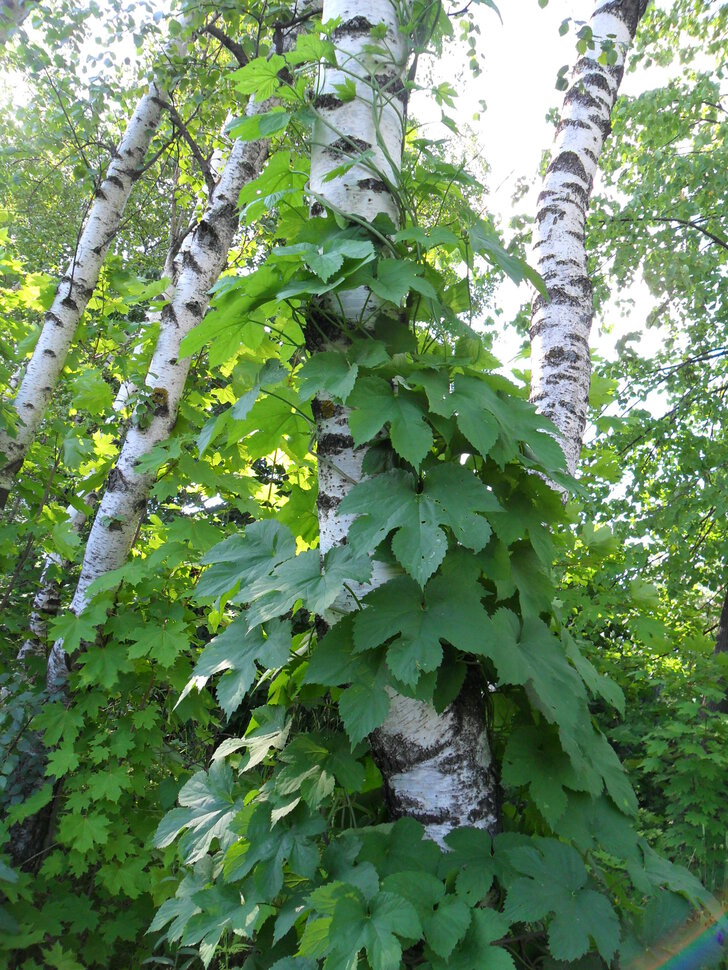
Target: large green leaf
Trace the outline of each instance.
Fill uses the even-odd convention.
[[[155,843],[160,849],[170,844],[181,831],[187,830],[180,843],[180,848],[187,864],[193,864],[204,857],[214,839],[218,839],[223,845],[235,838],[232,822],[243,804],[242,796],[234,793],[234,778],[231,768],[224,760],[214,761],[209,771],[198,771],[182,788],[178,797],[180,807],[172,809],[159,823],[154,838]]]
[[[232,592],[240,583],[244,586],[269,573],[278,564],[293,557],[296,551],[296,541],[291,532],[273,520],[266,520],[250,524],[243,535],[234,535],[215,546],[203,559],[202,564],[212,567],[204,572],[197,585],[196,593],[198,597],[217,597]]]
[[[291,622],[272,620],[264,627],[256,626],[249,630],[247,615],[241,614],[205,647],[197,662],[190,679],[179,698],[179,704],[194,686],[201,691],[211,676],[223,672],[217,688],[217,697],[224,712],[229,719],[242,702],[257,676],[257,664],[265,670],[282,666],[288,658],[291,645]]]
[[[238,594],[238,598],[249,603],[248,622],[252,626],[284,614],[300,600],[311,613],[321,615],[329,608],[350,582],[365,583],[371,575],[371,560],[345,546],[332,548],[325,556],[322,567],[320,552],[316,549],[308,550],[281,562],[267,575],[262,576]]]
[[[355,444],[360,445],[372,440],[377,436],[387,422],[390,426],[390,435],[392,446],[410,464],[417,469],[433,445],[433,438],[431,430],[425,419],[426,413],[423,402],[420,397],[400,387],[394,388],[389,382],[378,377],[359,377],[346,403],[353,409],[349,419],[349,426]]]
[[[359,519],[350,527],[348,539],[351,547],[364,551],[374,549],[390,532],[395,531],[392,543],[393,552],[405,570],[422,586],[439,567],[447,552],[447,541],[443,526],[450,526],[459,542],[476,551],[483,549],[490,536],[490,526],[480,513],[499,509],[498,502],[473,474],[463,467],[440,464],[424,472],[421,481],[406,472],[394,470],[367,480],[353,487],[339,506],[339,514],[357,514]]]
[[[387,663],[397,679],[411,687],[416,685],[421,675],[436,670],[442,659],[441,639],[466,652],[484,652],[482,640],[487,637],[488,618],[481,604],[480,591],[471,574],[454,561],[449,568],[429,582],[423,592],[415,582],[407,577],[398,577],[366,596],[364,610],[355,616],[353,626],[356,651],[370,650],[390,641],[387,652]]]
[[[619,921],[608,898],[588,886],[588,875],[580,856],[572,847],[552,839],[534,840],[532,847],[516,849],[509,853],[510,863],[522,876],[514,881],[508,891],[504,913],[510,922],[534,922],[550,915],[549,928],[549,944],[552,955],[557,959],[574,960],[588,952],[592,939],[603,958],[609,963],[617,949],[620,937]]]

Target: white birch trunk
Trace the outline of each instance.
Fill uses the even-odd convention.
[[[0,431],[0,456],[4,456],[6,462],[0,472],[0,506],[4,505],[16,474],[20,469],[58,381],[80,319],[94,291],[107,250],[118,229],[123,212],[148,150],[150,142],[159,124],[162,107],[157,88],[153,85],[140,100],[98,192],[78,241],[75,254],[59,285],[52,305],[47,314],[37,343],[13,402],[18,418],[15,438]]]
[[[323,21],[341,20],[334,34],[339,69],[326,70],[317,104],[320,118],[314,128],[310,184],[317,200],[311,210],[315,215],[326,207],[370,221],[383,212],[399,222],[398,205],[389,185],[398,183],[398,168],[401,162],[406,106],[404,79],[408,52],[393,0],[370,0],[365,10],[354,0],[325,0]],[[432,705],[391,693],[390,713],[382,727],[371,737],[373,751],[384,779],[389,808],[393,817],[408,815],[422,822],[428,835],[441,845],[448,832],[462,824],[496,830],[498,823],[498,786],[485,726],[485,701],[481,685],[474,682],[439,716]],[[362,478],[363,449],[355,448],[349,431],[347,409],[319,400],[314,403],[318,439],[319,475],[318,511],[322,554],[345,541],[349,524],[348,517],[336,517],[338,505],[354,483]],[[376,310],[370,293],[365,290],[345,295],[344,313],[350,322],[366,322],[366,315]],[[325,182],[326,175],[346,158],[370,149],[374,166],[358,163],[342,175]],[[336,85],[355,77],[357,99],[343,103],[337,95]],[[369,31],[378,24],[387,25],[386,39],[373,41]],[[368,589],[386,580],[386,573],[379,569]],[[384,55],[371,52],[374,44],[387,47]]]
[[[532,263],[547,285],[549,300],[538,294],[532,304],[531,329],[532,402],[557,426],[570,473],[577,467],[586,420],[591,369],[589,339],[593,315],[592,286],[588,273],[585,239],[586,214],[603,143],[610,130],[610,119],[623,73],[625,58],[648,0],[609,0],[599,3],[589,23],[594,37],[595,50],[577,61],[563,105],[550,164],[543,181],[534,230]],[[609,67],[598,62],[604,40],[612,41],[618,60]]]
[[[163,308],[159,336],[146,378],[145,407],[139,407],[125,438],[116,466],[111,473],[88,539],[80,577],[70,608],[78,616],[89,603],[89,588],[95,580],[125,563],[143,518],[155,474],[139,472],[138,463],[158,445],[168,439],[174,426],[191,362],[189,357],[179,358],[181,341],[203,318],[209,302],[209,291],[224,268],[238,223],[238,198],[244,185],[259,175],[268,156],[268,141],[236,141],[201,221],[182,246],[175,267],[176,284],[170,302]],[[63,690],[68,676],[67,656],[60,639],[54,645],[49,658],[47,675],[49,688],[55,691]],[[284,44],[284,50],[294,45],[300,26],[290,29]],[[249,106],[250,114],[270,109],[271,101]]]
[[[41,333],[12,404],[18,418],[14,437],[0,430],[0,509],[4,508],[15,478],[23,463],[61,374],[80,319],[95,289],[107,251],[118,229],[134,184],[139,176],[152,139],[159,126],[164,103],[164,92],[153,82],[136,107],[97,193],[77,242],[75,253],[58,287],[52,304],[45,316]],[[181,58],[188,46],[182,38],[170,38],[167,51]]]

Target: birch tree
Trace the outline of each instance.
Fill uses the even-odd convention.
[[[576,471],[586,420],[591,369],[589,339],[593,315],[592,290],[585,245],[586,215],[604,141],[610,130],[610,120],[624,69],[625,59],[648,0],[609,2],[598,5],[582,35],[586,51],[574,67],[564,101],[550,161],[539,196],[533,240],[533,262],[548,289],[548,296],[539,293],[533,300],[531,322],[532,402],[554,422],[560,434],[570,473]]]
[[[15,477],[20,470],[61,374],[80,319],[96,287],[103,262],[117,232],[134,184],[142,173],[149,147],[161,120],[164,103],[164,91],[154,81],[136,107],[91,205],[78,239],[73,257],[58,286],[53,303],[46,314],[40,334],[12,403],[17,419],[13,429],[0,429],[0,456],[5,459],[0,474],[0,506],[5,507]],[[181,41],[173,40],[169,50],[181,57],[185,49]]]
[[[93,582],[123,565],[131,549],[144,514],[155,472],[140,468],[158,446],[168,439],[174,427],[192,358],[180,353],[181,342],[202,320],[208,307],[210,290],[225,267],[238,223],[237,199],[243,186],[260,174],[268,155],[268,141],[237,139],[234,144],[203,216],[181,253],[171,296],[162,313],[159,337],[149,366],[144,394],[136,409],[115,467],[111,473],[87,542],[80,576],[70,609],[79,615],[89,603],[89,588]],[[62,641],[57,641],[49,657],[48,682],[55,689],[62,689],[67,677],[67,660]],[[281,38],[281,50],[294,46],[302,19]],[[250,102],[249,117],[265,111],[271,104],[264,102]]]
[[[331,32],[319,48],[325,68],[313,101],[311,181],[312,216],[250,283],[269,299],[306,300],[308,361],[285,380],[298,380],[300,403],[311,400],[316,437],[320,549],[303,549],[280,522],[261,521],[209,551],[196,593],[219,614],[225,602],[241,609],[203,650],[183,697],[221,673],[217,692],[228,713],[238,710],[242,691],[273,676],[273,707],[254,709],[245,735],[222,742],[208,770],[196,773],[156,832],[161,849],[180,836],[180,852],[190,870],[152,924],[173,939],[189,921],[175,922],[190,891],[204,912],[206,898],[229,890],[274,909],[271,929],[226,921],[228,930],[269,957],[351,962],[365,957],[375,969],[401,965],[406,950],[428,966],[511,964],[508,927],[546,920],[552,957],[570,961],[593,947],[608,963],[621,945],[617,914],[585,872],[571,812],[583,792],[592,812],[616,812],[631,833],[619,850],[644,866],[650,852],[630,826],[636,803],[607,740],[593,728],[585,682],[609,704],[615,701],[552,612],[550,524],[558,520],[561,502],[546,481],[566,482],[554,424],[537,415],[509,383],[489,372],[494,365],[472,332],[429,351],[428,329],[458,324],[430,250],[440,246],[472,265],[474,250],[521,278],[528,271],[503,249],[489,226],[469,211],[465,246],[448,226],[419,224],[401,170],[407,48],[402,34],[431,36],[441,10],[418,5],[406,10],[386,0],[365,17],[344,4],[324,8]],[[384,813],[351,803],[375,763],[382,779]],[[238,821],[212,844],[201,815],[224,800]],[[204,936],[191,929],[205,961],[212,960],[223,926]],[[300,606],[318,617],[314,630],[289,640]],[[344,824],[324,825],[320,816],[346,803]],[[495,880],[504,906],[481,907]],[[604,835],[592,817],[585,840],[595,846]],[[285,273],[296,256],[304,263],[293,279]],[[301,702],[309,713],[300,729],[294,721]],[[503,733],[489,732],[496,708]],[[526,819],[537,812],[539,838]],[[574,899],[585,921],[575,924]],[[514,830],[499,831],[504,816]]]
[[[352,14],[350,4],[330,1],[324,6],[323,21],[336,21],[337,67],[325,70],[319,95],[320,112],[312,135],[311,186],[316,208],[328,208],[347,218],[373,223],[379,215],[387,215],[396,226],[401,220],[395,189],[400,180],[408,93],[406,85],[409,55],[404,31],[413,11],[385,0],[368,11],[366,24]],[[438,714],[433,705],[392,693],[388,717],[377,730],[374,743],[394,818],[405,815],[424,821],[428,835],[440,844],[452,829],[465,823],[496,831],[498,826],[497,783],[483,717],[483,685],[476,676],[451,707]],[[355,444],[348,427],[349,409],[320,396],[314,402],[319,470],[319,512],[320,546],[323,556],[346,543],[352,518],[339,515],[339,506],[354,484],[361,482],[365,449]],[[341,334],[330,346],[337,346],[354,328],[372,332],[377,315],[393,311],[382,310],[381,299],[364,287],[354,290],[339,310],[328,309],[338,323]],[[355,84],[355,100],[343,102],[337,92],[346,84]],[[342,158],[356,159],[344,175],[337,174]],[[376,577],[359,591],[364,594],[379,585]],[[330,349],[313,339],[310,350]]]

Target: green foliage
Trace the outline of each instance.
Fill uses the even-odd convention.
[[[187,79],[168,69],[176,103],[194,105],[187,123],[209,155],[229,100],[206,91],[278,98],[280,107],[229,123],[233,137],[272,139],[268,167],[240,195],[245,230],[203,321],[182,346],[195,361],[175,431],[141,466],[155,475],[148,515],[131,561],[96,584],[92,604],[79,618],[62,612],[40,646],[61,635],[74,658],[69,704],[52,700],[42,688],[42,662],[30,665],[27,683],[2,672],[0,795],[7,810],[0,832],[53,809],[52,839],[25,872],[0,864],[0,953],[15,967],[245,966],[286,970],[427,967],[437,970],[609,964],[651,944],[706,896],[685,864],[714,889],[725,880],[726,726],[712,705],[723,699],[725,666],[703,632],[705,589],[714,589],[724,554],[721,451],[709,452],[723,418],[722,398],[693,408],[670,452],[661,424],[640,453],[631,497],[614,498],[626,444],[645,429],[646,414],[599,418],[600,446],[588,455],[581,504],[564,507],[549,482],[572,489],[551,426],[528,405],[526,388],[506,379],[474,325],[500,276],[544,286],[481,214],[482,187],[447,146],[409,135],[397,196],[403,224],[350,222],[339,212],[312,220],[306,192],[314,67],[336,61],[336,32],[311,32],[286,56],[268,49],[267,29],[282,13],[276,4],[259,24],[221,3],[222,22],[239,38],[249,64],[225,76],[215,54]],[[110,406],[122,380],[140,385],[157,331],[147,318],[167,285],[156,267],[171,216],[182,224],[199,212],[206,194],[192,155],[178,142],[175,157],[144,176],[174,203],[135,210],[79,331],[60,394],[36,443],[12,513],[1,525],[3,671],[13,669],[45,553],[61,555],[58,583],[77,571],[84,537],[70,527],[66,504],[92,512],[92,493],[103,486],[133,406],[142,431],[148,406],[139,391],[119,415]],[[391,690],[446,708],[476,669],[489,686],[481,700],[503,786],[502,832],[455,829],[442,852],[413,819],[387,820],[383,784],[367,738],[388,716]],[[3,384],[27,354],[51,290],[48,275],[68,254],[72,227],[56,219],[33,249],[25,195],[3,190],[13,230],[0,236]],[[365,479],[351,487],[338,512],[354,517],[345,544],[320,557],[317,543],[313,400],[347,407],[353,442],[365,452]],[[693,101],[673,89],[617,118],[640,137],[617,140],[625,154],[634,142],[659,155],[655,141],[707,123],[698,102],[719,97],[715,82],[695,81]],[[684,294],[690,310],[705,308],[723,276],[720,262],[709,281],[704,250],[662,246],[646,272],[652,289]],[[691,186],[678,215],[693,220],[721,190],[720,134],[695,145],[716,161],[675,162],[656,205],[666,207],[681,179]],[[713,528],[685,569],[674,495],[700,491],[690,528],[711,508]],[[411,25],[415,47],[439,44],[454,31],[442,7],[417,3]],[[378,296],[377,311],[341,336],[336,303],[362,286]],[[111,128],[101,84],[72,121],[92,144],[96,122]],[[19,766],[41,741],[48,752],[42,780],[29,799],[17,787]],[[36,130],[49,111],[47,94],[19,117],[47,155],[60,139]],[[656,184],[640,186],[641,161],[630,170],[628,217],[637,226]],[[593,406],[605,406],[622,373],[608,368],[594,387]],[[75,144],[69,164],[83,167],[74,191],[88,190],[102,158],[83,166]],[[645,552],[657,543],[672,556],[669,571],[653,570]],[[628,278],[634,259],[626,246],[616,260],[617,280]],[[711,328],[699,317],[696,340],[709,361]],[[460,27],[476,65],[474,22],[469,12]],[[677,398],[693,372],[686,365],[668,379]],[[606,176],[623,182],[629,157],[617,154]],[[455,91],[441,84],[433,94],[444,112]],[[374,568],[388,581],[362,594]],[[345,103],[357,94],[346,80],[337,91]],[[59,193],[52,176],[42,210]],[[708,231],[723,238],[712,208]],[[602,524],[610,501],[615,531]],[[72,73],[61,92],[71,101]],[[637,364],[630,376],[648,385]]]
[[[632,908],[663,886],[700,897],[699,885],[678,868],[651,869],[649,851],[632,827],[637,801],[615,754],[592,722],[588,693],[619,705],[620,693],[592,667],[553,613],[551,526],[561,515],[561,501],[547,480],[567,481],[550,425],[526,403],[523,391],[492,370],[497,366],[475,338],[428,347],[430,327],[447,317],[445,278],[428,265],[406,271],[382,298],[412,314],[409,326],[382,320],[370,334],[355,331],[340,350],[326,349],[281,378],[292,406],[302,410],[313,395],[351,408],[349,422],[355,445],[366,447],[366,480],[352,487],[337,511],[355,517],[344,545],[321,557],[275,521],[256,522],[209,552],[196,595],[215,609],[241,607],[202,656],[184,694],[221,672],[218,695],[227,677],[245,685],[269,683],[268,700],[280,712],[271,726],[254,711],[242,738],[220,748],[208,775],[202,772],[157,830],[156,843],[165,848],[176,835],[187,874],[152,924],[174,941],[199,944],[204,964],[213,959],[223,926],[249,946],[261,967],[287,963],[352,966],[363,957],[374,970],[395,968],[407,957],[436,966],[514,966],[507,942],[523,923],[544,928],[542,943],[556,959],[574,961],[594,947],[608,963],[633,928],[621,925],[612,898],[630,898]],[[444,708],[455,698],[471,665],[479,665],[493,689],[495,737],[504,745],[504,833],[494,838],[476,830],[458,830],[448,837],[454,851],[443,854],[411,819],[383,824],[375,795],[381,784],[366,739],[388,715],[390,689]],[[320,290],[305,281],[311,250],[297,242],[273,252],[251,288],[272,304]],[[376,256],[347,273],[348,261],[372,253],[363,246],[342,253],[329,293],[377,283],[384,260]],[[352,604],[320,641],[312,629],[292,639],[289,627],[344,603]],[[373,559],[395,568],[395,576],[359,599],[354,592],[370,575]],[[300,234],[308,236],[342,231],[331,219]],[[211,927],[222,900],[239,900]],[[237,304],[248,308],[251,289],[245,280]],[[366,230],[350,227],[346,239],[366,241]],[[254,427],[251,410],[239,430]]]

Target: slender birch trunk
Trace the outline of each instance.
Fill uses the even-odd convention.
[[[89,588],[95,580],[125,563],[143,518],[155,474],[138,471],[138,463],[158,445],[168,439],[174,426],[191,362],[189,357],[179,359],[181,341],[203,318],[209,302],[209,291],[224,268],[238,223],[238,198],[244,185],[259,175],[268,156],[268,141],[236,141],[201,220],[194,232],[186,239],[179,255],[180,264],[173,295],[163,310],[158,340],[145,381],[144,400],[138,405],[115,467],[111,472],[87,542],[81,573],[70,608],[78,616],[89,603]],[[68,659],[60,639],[54,645],[48,661],[48,686],[55,691],[64,691],[68,673]],[[294,44],[301,25],[295,25],[286,35],[284,50]],[[250,114],[270,109],[271,102],[251,103]]]
[[[29,623],[30,633],[17,655],[19,677],[27,680],[31,658],[40,657],[48,666],[47,647],[49,622],[60,611],[62,576],[70,565],[56,551],[46,555]],[[33,860],[40,860],[55,810],[55,797],[42,811],[11,828],[9,847],[13,860],[17,865],[26,866]],[[16,800],[25,801],[41,787],[46,779],[47,753],[41,737],[35,730],[27,735],[25,757],[11,777],[7,788]],[[115,412],[123,411],[138,388],[132,380],[126,380],[121,383],[112,406]],[[172,231],[171,244],[162,274],[174,283],[176,272],[174,257],[179,237]],[[87,508],[77,509],[70,505],[67,510],[73,531],[79,534],[88,519]],[[84,497],[86,507],[97,505],[98,495],[92,493]],[[135,355],[142,351],[143,343],[133,350]],[[180,258],[185,245],[185,239],[179,254]],[[149,314],[150,320],[159,314]],[[5,698],[0,694],[0,703]]]
[[[140,175],[152,139],[159,126],[164,105],[163,91],[153,82],[145,95],[140,99],[100,186],[78,239],[75,252],[65,274],[61,279],[52,304],[45,317],[40,336],[12,404],[18,416],[14,437],[0,430],[0,509],[4,508],[15,478],[23,463],[60,377],[80,319],[96,287],[102,265],[109,247],[119,228],[124,210],[135,182]],[[175,38],[169,47],[179,56],[185,51],[185,45]]]
[[[339,69],[326,69],[318,102],[319,121],[314,127],[310,187],[315,194],[314,213],[326,205],[371,222],[380,212],[399,222],[398,204],[386,185],[398,183],[406,113],[405,73],[408,51],[395,0],[370,0],[365,12],[355,0],[325,0],[322,21],[340,20],[334,35]],[[473,678],[455,702],[440,715],[433,706],[392,692],[389,717],[371,738],[374,755],[384,778],[389,808],[394,817],[407,815],[422,821],[429,836],[442,845],[447,833],[461,824],[495,830],[498,824],[498,787],[486,730],[483,684]],[[336,517],[337,507],[355,482],[361,481],[364,449],[355,448],[348,427],[348,409],[318,399],[314,406],[317,428],[319,471],[318,509],[321,553],[345,542],[349,517]],[[380,310],[367,289],[344,294],[346,320],[366,326],[366,319]],[[370,148],[373,166],[385,177],[379,178],[369,165],[355,165],[344,174],[325,181],[346,155],[356,155]],[[343,103],[336,92],[351,77],[356,81],[356,98]],[[374,41],[370,32],[376,25],[386,25],[386,39]],[[386,580],[380,570],[369,589]],[[375,52],[385,46],[387,54]],[[376,92],[370,79],[376,78]]]
[[[533,244],[533,263],[547,285],[549,300],[538,294],[533,300],[531,321],[532,401],[559,429],[569,472],[575,473],[586,423],[591,368],[589,338],[593,315],[592,284],[588,274],[585,235],[587,209],[603,144],[610,130],[610,119],[622,78],[626,56],[649,0],[609,0],[598,4],[589,23],[596,49],[576,62],[564,101],[550,162],[539,197]],[[598,61],[605,41],[612,44],[617,62],[608,66]]]

